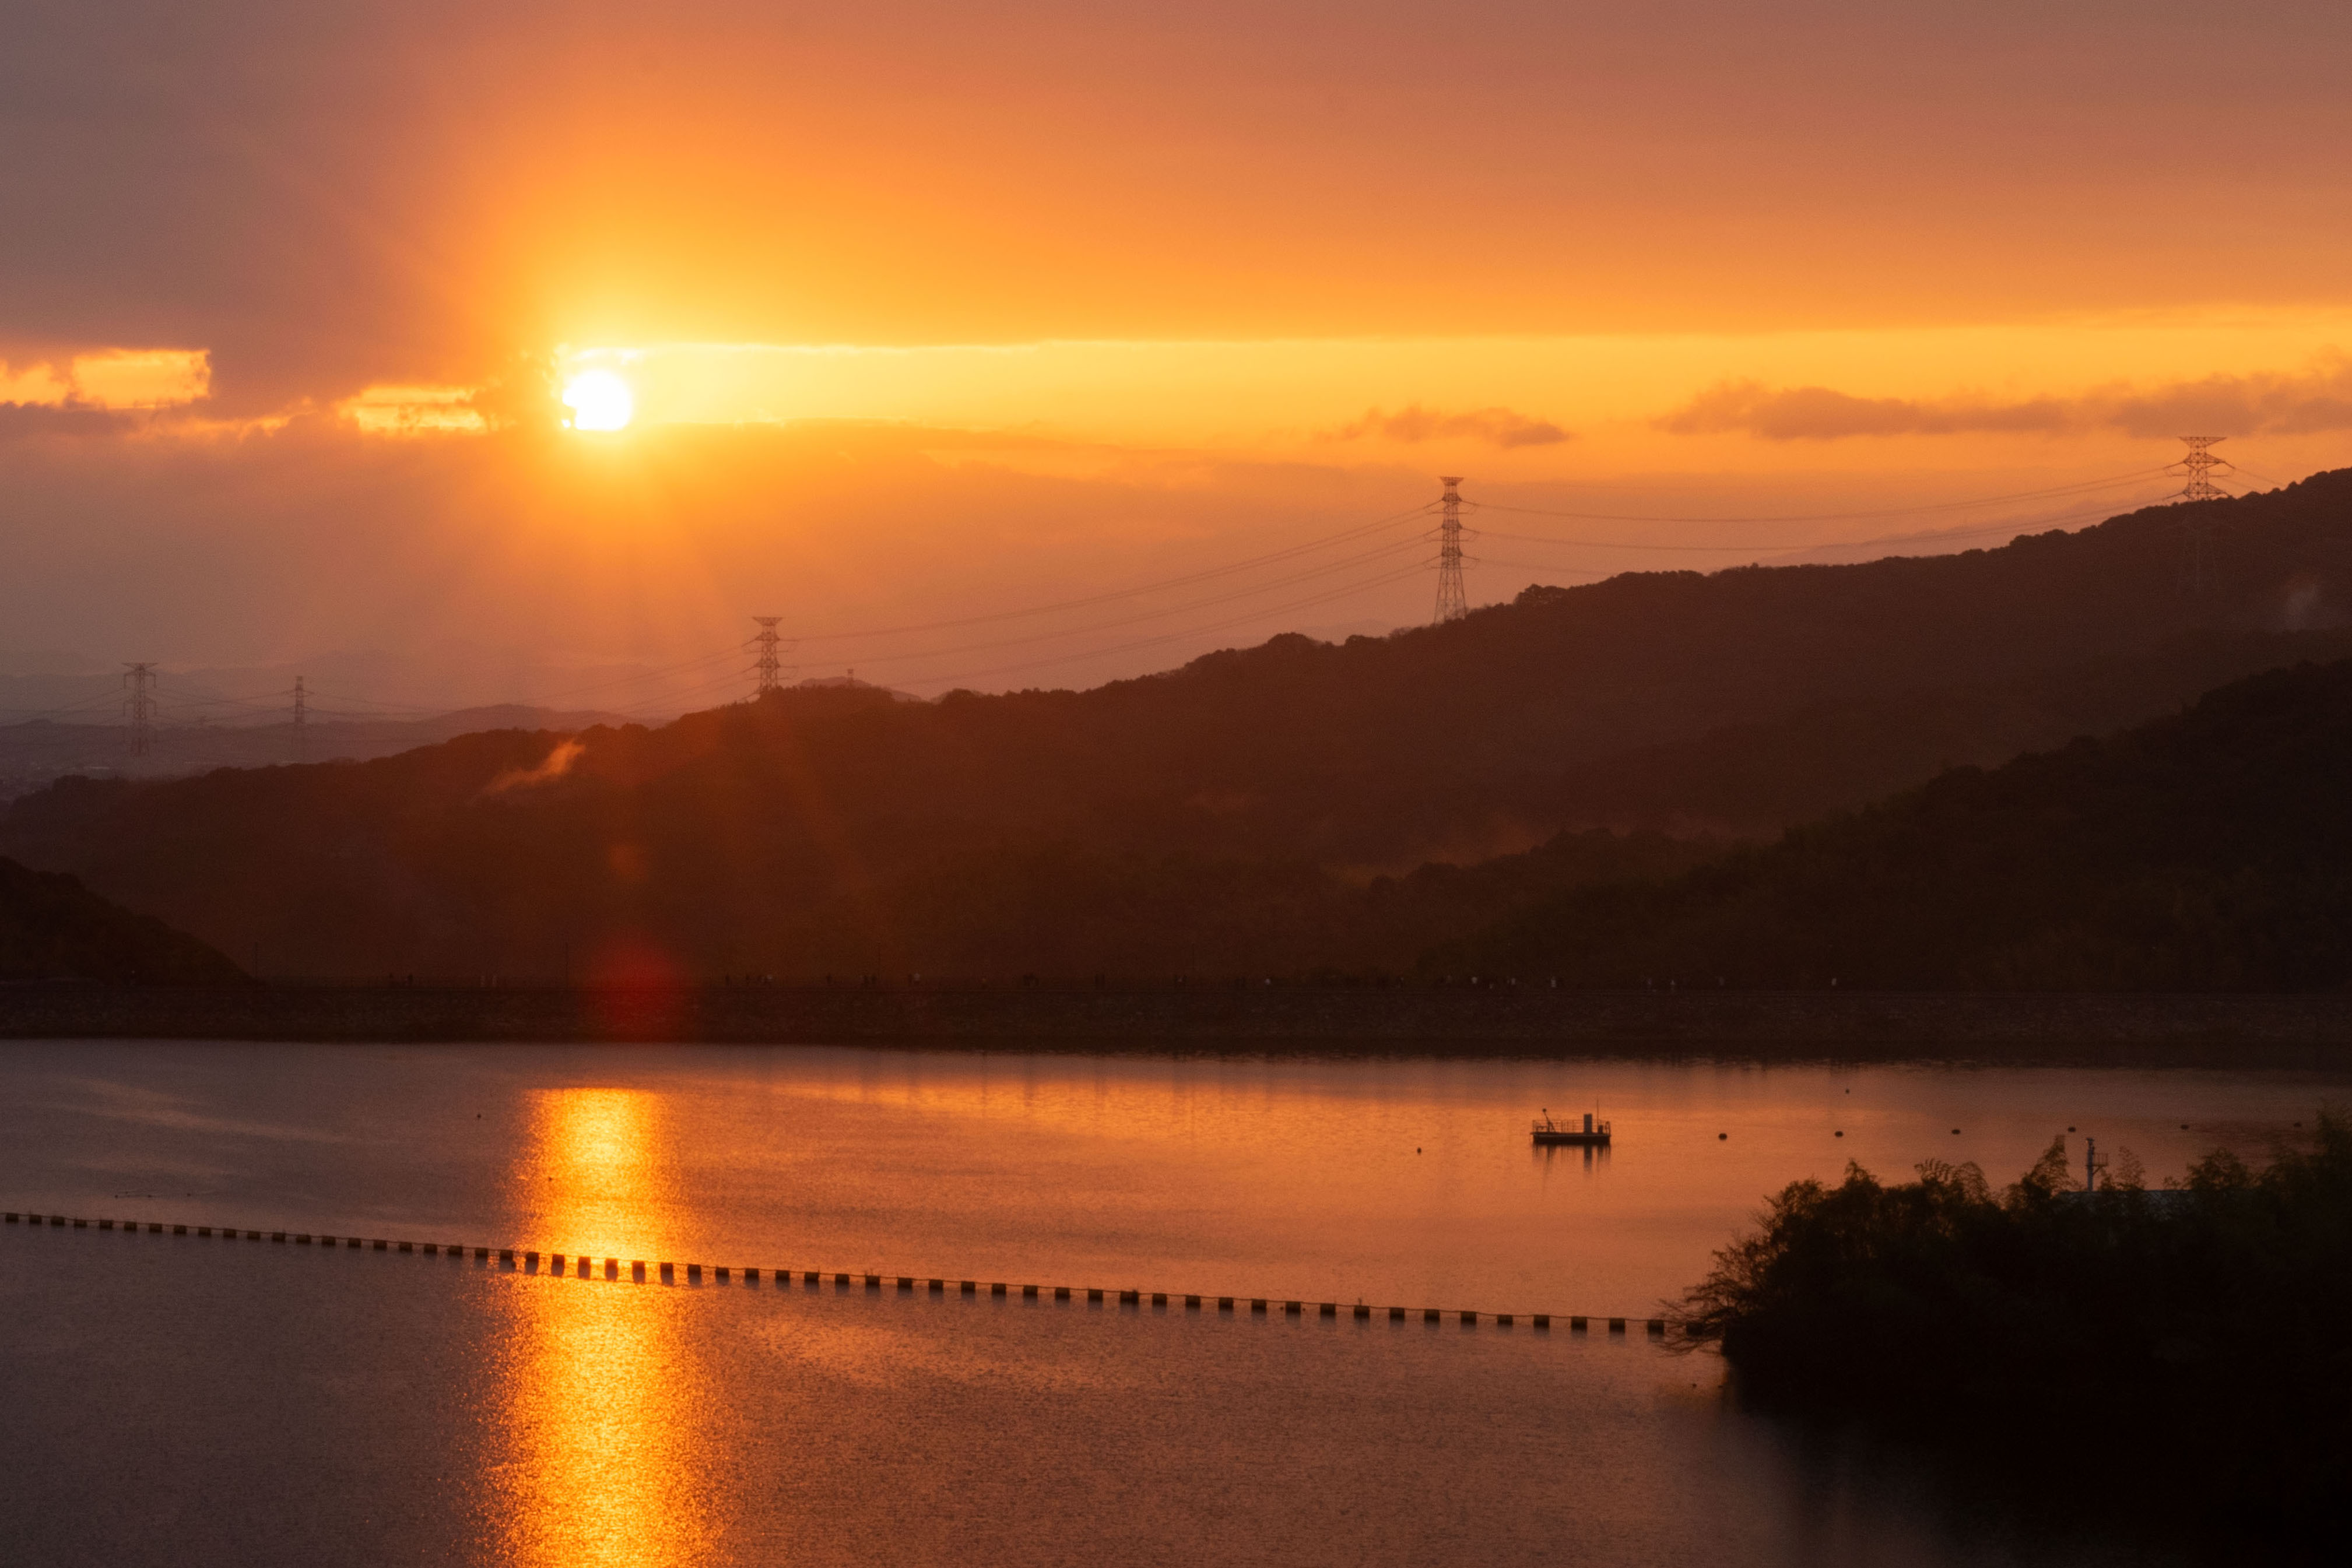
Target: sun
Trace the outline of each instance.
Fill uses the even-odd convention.
[[[565,385],[561,401],[574,412],[570,425],[578,431],[620,431],[630,423],[635,413],[634,395],[627,382],[614,371],[593,368],[573,376]]]

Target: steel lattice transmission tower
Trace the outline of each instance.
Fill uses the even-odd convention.
[[[2227,437],[2220,436],[2185,435],[2179,437],[2189,449],[2183,459],[2168,469],[2168,473],[2185,476],[2187,482],[2175,499],[2189,504],[2230,497],[2231,493],[2213,482],[2214,473],[2234,473],[2233,465],[2210,450]],[[2181,590],[2193,595],[2201,595],[2208,588],[2208,554],[2214,524],[2204,517],[2188,517],[2181,523],[2183,549],[2180,569]]]
[[[130,691],[123,706],[131,726],[132,756],[145,756],[151,749],[155,704],[153,691],[157,664],[153,662],[126,663],[122,683]]]
[[[307,694],[305,678],[298,674],[293,690],[292,722],[295,729],[298,755],[307,757]]]
[[[1440,624],[1463,618],[1468,614],[1463,572],[1462,529],[1458,487],[1463,479],[1459,476],[1441,476],[1444,488],[1438,564],[1439,571],[1434,622]]]
[[[761,630],[752,641],[757,649],[755,697],[762,697],[780,688],[782,673],[780,652],[782,643],[776,629],[781,620],[781,616],[753,616]]]

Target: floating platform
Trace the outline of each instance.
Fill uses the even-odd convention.
[[[1605,1121],[1597,1122],[1592,1114],[1585,1114],[1580,1127],[1557,1123],[1547,1115],[1535,1121],[1532,1125],[1532,1142],[1538,1145],[1608,1146],[1611,1143],[1611,1124]]]

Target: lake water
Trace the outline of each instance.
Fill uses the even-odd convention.
[[[2005,1183],[2071,1124],[2163,1178],[2218,1143],[2257,1157],[2344,1086],[2309,1074],[2160,1071],[675,1048],[308,1048],[121,1043],[0,1046],[0,1207],[26,1211],[483,1245],[624,1260],[616,1284],[440,1258],[17,1225],[0,1229],[0,1456],[11,1498],[11,1563],[1872,1563],[2137,1561],[2116,1548],[2013,1538],[1929,1500],[1898,1471],[1824,1457],[1728,1400],[1716,1359],[1564,1326],[1567,1314],[1650,1316],[1693,1281],[1770,1191],[1793,1179],[1971,1159]],[[1538,1108],[1613,1123],[1610,1151],[1531,1150],[1526,1126]],[[946,1293],[773,1283],[776,1268],[947,1279]],[[1353,1319],[1358,1302],[1517,1313],[1515,1326]],[[761,1283],[685,1283],[685,1263],[761,1269]],[[1023,1298],[1023,1283],[1107,1288],[1107,1304]],[[677,1287],[627,1282],[629,1260],[679,1263]],[[1344,1303],[1338,1320],[1283,1315],[1285,1299]]]

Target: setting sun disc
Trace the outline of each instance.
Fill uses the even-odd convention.
[[[562,402],[573,411],[571,426],[581,431],[618,431],[630,423],[635,413],[634,395],[626,381],[612,371],[598,369],[586,371],[572,377],[564,387]]]

